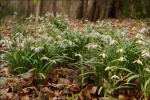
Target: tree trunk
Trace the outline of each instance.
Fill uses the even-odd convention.
[[[35,8],[35,21],[39,21],[38,20],[40,13],[40,8],[41,0],[37,0]]]
[[[101,20],[101,19],[110,17],[111,18],[123,18],[121,17],[130,18],[150,18],[150,0],[34,0],[38,2],[34,5],[33,0],[6,0],[0,0],[0,8],[1,14],[0,16],[2,16],[5,14],[12,15],[14,11],[19,12],[19,15],[25,17],[32,13],[34,13],[36,18],[37,19],[40,14],[43,15],[48,11],[56,16],[56,13],[60,13],[64,11],[67,12],[64,14],[68,14],[68,16],[72,18],[84,19],[88,19],[92,21]],[[63,5],[65,1],[65,6],[63,6]],[[5,4],[10,4],[6,6],[5,5]],[[15,6],[18,5],[17,7]]]
[[[84,12],[84,4],[85,0],[80,0],[80,4],[77,12],[77,18],[79,19],[83,18]]]
[[[53,13],[55,17],[57,12],[56,6],[57,4],[57,1],[55,0],[53,2]]]

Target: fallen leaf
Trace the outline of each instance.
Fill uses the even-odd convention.
[[[68,85],[71,83],[69,79],[61,78],[59,78],[57,83],[59,84]]]
[[[96,94],[96,92],[98,88],[97,86],[93,86],[90,91],[90,93],[95,94]]]
[[[23,95],[25,96],[21,96],[21,100],[30,100],[29,96],[27,95]]]
[[[7,93],[6,95],[8,99],[12,99],[13,98],[13,94],[11,93]]]
[[[78,93],[80,90],[79,86],[76,85],[76,84],[72,84],[69,86],[69,90],[74,93]]]
[[[9,77],[10,75],[9,68],[5,67],[1,69],[0,70],[0,76],[4,76]]]

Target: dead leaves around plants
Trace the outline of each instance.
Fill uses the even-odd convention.
[[[96,86],[89,86],[87,87],[80,92],[79,99],[82,100],[97,100],[96,93],[98,89],[98,87]]]
[[[8,69],[5,68],[0,70],[1,74],[0,81],[0,100],[115,100],[109,97],[100,97],[98,94],[99,87],[97,86],[88,86],[85,88],[81,90],[77,82],[75,85],[74,81],[78,75],[73,69],[66,68],[62,68],[54,70],[55,71],[50,74],[50,78],[48,80],[44,80],[45,82],[39,85],[32,84],[34,83],[34,79],[33,74],[29,72],[21,74],[17,76],[13,75],[11,75]],[[118,95],[119,99],[117,100],[137,100],[133,98],[131,99],[128,98],[130,97],[125,97],[124,95]]]

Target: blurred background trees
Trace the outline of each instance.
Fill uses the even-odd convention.
[[[93,21],[95,21],[99,19],[108,18],[149,18],[150,16],[150,0],[0,0],[0,13],[1,11],[0,17],[3,18],[4,16],[13,15],[15,11],[16,12],[18,16],[25,17],[30,16],[28,15],[33,14],[37,20],[38,16],[45,14],[47,12],[49,12],[55,15],[60,13],[63,14],[67,15],[71,18],[86,19]]]

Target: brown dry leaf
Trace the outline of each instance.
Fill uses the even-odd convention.
[[[57,97],[58,96],[59,98],[60,94],[59,90],[55,90],[55,96]]]
[[[90,100],[97,100],[97,98],[93,98]]]
[[[39,100],[52,100],[54,99],[50,99],[54,97],[55,96],[50,95],[47,93],[40,93],[38,99]]]
[[[37,89],[34,87],[27,87],[23,89],[23,93],[28,93],[30,91],[36,91],[37,93]]]
[[[80,90],[79,86],[75,84],[71,84],[69,87],[69,90],[74,93],[78,93]]]
[[[48,96],[48,98],[53,98],[55,96],[54,91],[53,91],[47,87],[42,88],[40,91],[40,95],[39,93],[40,97],[41,97],[47,94]]]
[[[82,98],[85,98],[82,100],[84,100],[86,99],[91,100],[90,90],[87,89],[82,91],[81,92],[80,94]]]
[[[13,97],[13,93],[7,93],[6,95],[8,99],[12,99]]]
[[[82,100],[82,99],[85,100],[95,100],[97,98],[93,97],[94,93],[95,95],[98,88],[97,86],[89,86],[87,87],[83,90],[81,92],[79,98]]]
[[[120,100],[128,100],[129,98],[123,95],[119,95],[118,98]]]
[[[10,73],[9,68],[5,67],[1,69],[0,70],[0,76],[4,76],[9,77],[10,75]]]
[[[38,96],[39,96],[39,91],[34,87],[27,87],[22,90],[22,94],[28,94],[30,97],[34,98]]]
[[[130,97],[130,100],[138,100],[134,97]]]
[[[90,93],[92,94],[96,94],[96,92],[98,88],[97,86],[92,86],[94,87],[91,87]]]
[[[47,93],[51,92],[49,88],[47,87],[43,87],[45,88],[42,88],[40,92]]]
[[[30,85],[33,81],[32,77],[31,79],[26,80],[28,79],[24,80],[26,79],[21,79],[19,80],[19,84],[23,87],[25,87],[30,86]]]
[[[61,78],[59,78],[57,83],[59,84],[68,85],[71,83],[69,79]]]
[[[59,89],[59,90],[64,88],[66,86],[62,84],[57,84],[51,83],[53,84],[48,84],[48,87],[51,87],[53,89]]]
[[[21,100],[30,100],[29,96],[27,95],[25,95],[21,97]]]
[[[6,95],[8,91],[8,89],[0,89],[0,100],[6,100],[7,99],[7,95]]]

